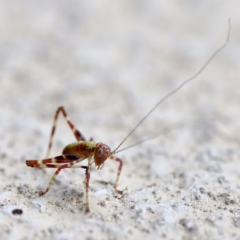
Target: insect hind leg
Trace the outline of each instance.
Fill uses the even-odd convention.
[[[63,162],[64,163],[66,164],[64,164],[60,165],[58,161],[58,163],[54,163],[56,162],[42,164],[42,169],[43,167],[50,168],[57,168],[56,172],[53,175],[48,185],[48,186],[45,191],[42,191],[38,192],[39,196],[45,195],[50,189],[57,176],[62,169],[66,168],[70,168],[75,164],[79,162],[79,160],[71,161],[70,159],[68,163],[65,163],[64,161],[66,161],[66,157],[63,155],[62,155],[64,160]],[[39,167],[35,165],[34,167]],[[84,168],[86,167],[78,166]]]
[[[39,168],[47,168],[54,167],[56,168],[62,165],[70,162],[71,161],[75,161],[79,159],[80,158],[76,155],[70,154],[67,154],[63,155],[57,156],[53,158],[49,158],[41,160],[26,160],[26,165],[30,167]]]
[[[57,109],[57,110],[54,117],[54,120],[51,133],[47,152],[46,157],[47,159],[48,157],[52,146],[53,138],[55,131],[58,118],[59,113],[62,112],[62,113],[66,120],[73,133],[77,140],[78,141],[86,141],[86,140],[82,133],[74,127],[73,123],[70,120],[68,116],[64,107],[62,106]]]

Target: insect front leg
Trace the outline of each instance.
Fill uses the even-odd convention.
[[[77,140],[78,141],[86,141],[86,140],[82,133],[74,127],[73,123],[70,120],[66,112],[66,111],[63,106],[62,106],[58,108],[55,114],[52,130],[50,136],[49,144],[48,146],[48,150],[46,156],[46,158],[48,158],[52,145],[53,137],[55,132],[58,116],[61,111],[66,120],[73,133]]]
[[[116,180],[114,186],[115,191],[120,194],[122,194],[125,189],[123,190],[118,190],[117,188],[118,182],[121,172],[123,163],[121,159],[113,156],[110,156],[110,159],[115,161],[119,162],[119,164]]]

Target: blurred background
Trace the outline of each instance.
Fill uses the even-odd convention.
[[[230,138],[236,138],[236,132],[240,132],[239,117],[240,90],[239,85],[240,70],[239,65],[240,17],[238,13],[239,4],[234,1],[182,1],[125,1],[29,1],[5,1],[0,4],[1,21],[0,26],[0,101],[1,107],[0,130],[1,138],[0,151],[11,157],[11,161],[24,167],[25,158],[43,158],[47,148],[53,117],[57,108],[63,105],[72,121],[88,140],[92,136],[97,141],[101,141],[115,148],[120,142],[151,108],[161,98],[187,78],[195,74],[215,50],[223,44],[227,36],[229,17],[232,23],[231,39],[229,45],[212,62],[200,76],[162,104],[154,112],[127,141],[125,146],[137,142],[145,137],[158,135],[162,128],[181,123],[188,129],[192,129],[192,137],[197,141],[203,142],[213,138],[217,128]],[[56,133],[52,155],[58,154],[65,145],[75,140],[65,121],[60,117]],[[189,144],[180,137],[181,147]],[[154,148],[159,144],[150,142]],[[140,149],[133,149],[133,154]]]
[[[128,140],[125,146],[150,136],[158,135],[164,127],[173,126],[174,133],[169,139],[162,138],[157,142],[149,142],[137,148],[133,148],[120,154],[124,159],[125,168],[120,181],[123,187],[128,184],[130,190],[148,185],[152,175],[163,176],[177,169],[191,171],[188,163],[183,163],[179,159],[187,157],[189,152],[194,154],[194,161],[199,158],[205,161],[206,153],[210,147],[212,152],[222,150],[218,155],[224,158],[231,147],[233,153],[239,144],[240,122],[239,106],[240,100],[240,89],[239,85],[240,73],[240,30],[240,2],[231,0],[227,1],[221,0],[204,1],[124,0],[119,1],[101,0],[71,0],[67,1],[61,0],[23,0],[21,1],[0,1],[0,147],[1,168],[0,185],[2,189],[8,184],[13,184],[13,191],[7,198],[15,200],[15,195],[11,195],[19,185],[27,184],[33,192],[37,186],[45,187],[50,179],[51,173],[29,169],[25,165],[25,159],[40,159],[45,156],[54,114],[57,108],[63,105],[72,121],[88,140],[92,136],[97,141],[101,141],[115,148],[121,141],[136,125],[147,112],[163,97],[186,79],[195,74],[216,49],[220,47],[226,40],[228,28],[228,19],[231,18],[231,38],[227,47],[216,57],[202,74],[161,105]],[[60,116],[51,156],[59,155],[63,146],[75,140],[65,121]],[[115,178],[116,165],[112,164],[110,170],[98,172],[97,179],[107,180]],[[62,188],[70,181],[79,181],[79,174],[69,180],[69,173],[61,173],[60,180]],[[177,156],[172,163],[163,162],[169,151]],[[239,173],[226,172],[227,176],[237,182]],[[141,152],[144,156],[142,162],[134,162],[139,159]],[[198,165],[194,162],[192,171],[198,170]],[[162,162],[161,168],[157,169],[159,158]],[[175,123],[183,125],[174,130]],[[159,152],[166,154],[159,157]],[[237,168],[233,163],[230,168]],[[85,173],[81,173],[82,180]],[[217,136],[220,140],[215,142]],[[207,169],[204,164],[203,171]],[[27,201],[23,196],[22,201]]]
[[[166,119],[169,111],[173,113],[178,109],[184,110],[190,102],[195,101],[194,108],[203,111],[212,111],[229,116],[235,113],[232,105],[238,101],[239,91],[238,85],[239,69],[238,65],[239,51],[238,45],[240,36],[239,31],[240,17],[238,13],[238,4],[234,1],[200,1],[184,1],[180,3],[176,1],[97,1],[25,1],[5,1],[0,4],[1,23],[0,28],[0,56],[1,60],[0,71],[0,99],[2,114],[0,125],[0,131],[5,135],[15,128],[22,132],[21,136],[30,134],[37,129],[49,131],[49,122],[58,106],[64,105],[70,115],[81,129],[85,126],[83,132],[89,132],[90,136],[95,134],[102,135],[98,132],[99,126],[116,132],[120,128],[132,128],[136,123],[135,119],[139,119],[165,94],[175,87],[186,78],[194,74],[212,53],[225,41],[228,26],[227,21],[231,16],[232,24],[231,41],[227,49],[223,51],[197,80],[188,86],[173,100],[173,109],[166,103],[159,115]],[[219,95],[214,98],[210,98],[217,90]],[[204,102],[199,107],[196,98]],[[152,119],[158,120],[157,113]]]

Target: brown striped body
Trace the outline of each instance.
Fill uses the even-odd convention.
[[[82,141],[78,141],[80,142],[76,142],[69,144],[63,149],[62,154],[70,154],[77,155],[79,158],[84,159],[89,158],[87,157],[93,156],[94,152],[96,148],[96,143],[92,142]]]

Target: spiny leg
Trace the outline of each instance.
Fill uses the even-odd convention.
[[[121,159],[113,156],[110,156],[110,159],[115,161],[119,162],[119,164],[116,180],[114,186],[115,191],[120,194],[122,194],[125,189],[123,190],[118,190],[117,188],[118,182],[121,172],[123,163]]]
[[[57,121],[59,113],[62,112],[62,113],[71,129],[73,133],[77,140],[78,141],[84,141],[86,140],[82,133],[74,127],[74,126],[68,117],[66,112],[63,106],[62,106],[58,108],[55,114],[53,125],[51,133],[49,142],[48,149],[46,156],[46,158],[48,158],[52,145],[53,137],[55,132],[56,126]]]

